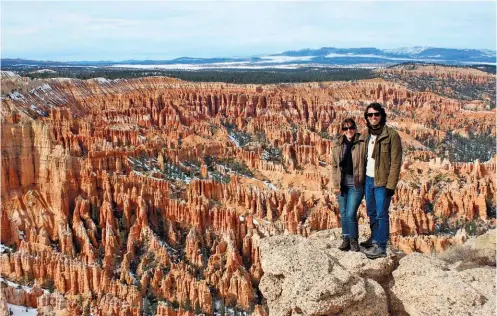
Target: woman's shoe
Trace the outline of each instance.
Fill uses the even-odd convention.
[[[357,252],[361,251],[360,250],[358,242],[358,239],[357,238],[355,239],[350,238],[349,240],[350,244],[350,251]]]
[[[342,236],[342,242],[340,246],[338,248],[339,250],[346,251],[350,250],[350,240],[348,236]]]
[[[369,248],[373,247],[373,239],[372,234],[367,240],[359,243],[360,246],[365,248]]]

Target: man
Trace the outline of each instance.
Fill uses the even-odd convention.
[[[389,238],[389,216],[388,209],[398,181],[401,167],[402,155],[402,146],[400,137],[396,131],[386,125],[386,120],[387,116],[384,108],[378,103],[371,103],[366,109],[364,114],[368,128],[363,134],[366,144],[366,173],[365,188],[366,208],[370,223],[371,235],[369,239],[360,243],[360,246],[367,248],[364,252],[368,258],[373,259],[381,257],[386,257],[386,245]]]

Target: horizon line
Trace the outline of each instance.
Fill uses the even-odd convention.
[[[366,49],[391,50],[407,48],[441,49],[467,50],[484,51],[490,51],[495,53],[497,58],[497,46],[495,49],[481,48],[465,48],[443,47],[415,45],[413,46],[402,46],[395,48],[380,48],[371,46],[353,47],[346,47],[324,46],[317,48],[306,48],[290,50],[287,50],[275,53],[262,53],[254,55],[242,56],[217,56],[205,57],[183,56],[171,58],[162,58],[154,59],[146,58],[140,59],[130,58],[117,60],[105,59],[91,59],[69,60],[43,59],[16,57],[1,57],[0,60],[8,59],[13,60],[19,59],[24,60],[28,60],[42,62],[59,62],[64,63],[87,62],[114,62],[137,61],[172,61],[177,59],[186,58],[206,59],[221,58],[251,58],[263,56],[271,56],[281,54],[287,52],[295,52],[307,50],[317,50],[326,48],[347,49]]]

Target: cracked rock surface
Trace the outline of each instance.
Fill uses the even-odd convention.
[[[264,272],[259,287],[266,300],[270,315],[462,315],[493,315],[495,308],[495,266],[483,264],[465,265],[460,262],[452,263],[447,258],[415,253],[401,257],[388,250],[388,257],[369,261],[362,252],[343,252],[336,249],[340,241],[336,238],[338,230],[328,230],[314,234],[307,238],[295,235],[280,235],[262,239],[260,244],[262,268]],[[495,230],[491,230],[485,235],[469,240],[467,244],[457,247],[465,249],[471,246],[476,257],[490,254],[490,246],[495,245]],[[451,261],[458,258],[454,255],[450,255]],[[456,248],[451,252],[459,252]]]

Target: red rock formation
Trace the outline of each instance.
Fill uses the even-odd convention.
[[[406,151],[399,184],[390,209],[391,238],[394,246],[405,251],[442,251],[459,239],[432,235],[444,217],[455,225],[457,220],[487,220],[487,203],[496,193],[496,157],[487,162],[453,163],[439,158],[424,146],[423,142],[443,143],[446,132],[456,130],[495,134],[495,113],[475,108],[468,112],[473,103],[442,97],[433,93],[412,91],[399,84],[377,79],[354,82],[335,82],[268,86],[192,83],[169,78],[144,78],[129,80],[85,80],[53,79],[38,81],[17,77],[2,78],[2,85],[16,87],[21,94],[2,96],[2,186],[1,242],[15,250],[0,254],[1,275],[13,282],[31,278],[39,284],[51,279],[59,294],[21,294],[7,289],[10,300],[38,308],[39,312],[54,310],[77,314],[89,306],[94,315],[138,315],[144,307],[144,298],[162,301],[157,308],[158,315],[191,315],[195,309],[212,314],[217,301],[249,311],[256,302],[256,289],[263,274],[260,261],[259,240],[266,236],[288,233],[308,236],[313,231],[340,227],[337,198],[330,193],[331,149],[343,118],[352,117],[364,128],[363,109],[370,101],[381,101],[387,106],[390,124],[401,132]],[[451,78],[478,84],[491,80],[480,75],[450,73]],[[359,223],[368,224],[364,202],[359,209]],[[255,313],[265,315],[264,309],[258,306]]]

